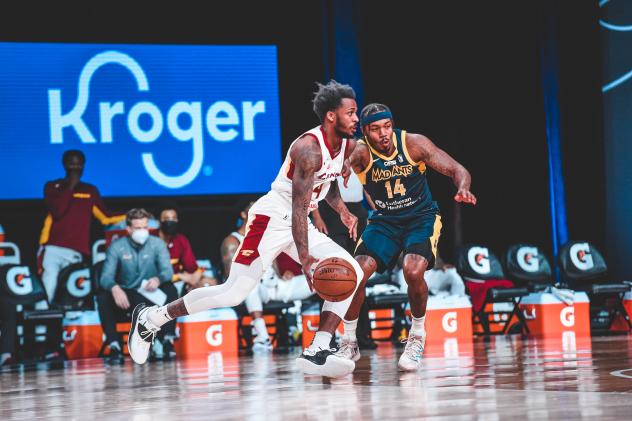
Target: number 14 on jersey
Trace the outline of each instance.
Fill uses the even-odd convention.
[[[394,198],[394,194],[398,194],[403,197],[406,193],[406,189],[402,183],[401,182],[401,178],[400,180],[399,178],[395,180],[394,189],[391,185],[391,181],[389,180],[385,181],[385,187],[387,191],[387,194],[389,199],[393,199]]]

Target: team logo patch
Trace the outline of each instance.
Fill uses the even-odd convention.
[[[375,200],[375,202],[374,202],[378,207],[382,208],[382,209],[386,207],[386,204],[383,202],[379,200]]]

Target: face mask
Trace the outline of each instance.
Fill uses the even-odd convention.
[[[170,236],[176,235],[178,227],[178,222],[173,220],[167,220],[161,222],[161,230],[166,234]]]
[[[137,243],[137,244],[142,245],[146,242],[149,236],[149,231],[146,229],[139,229],[134,231],[131,235],[132,240]]]

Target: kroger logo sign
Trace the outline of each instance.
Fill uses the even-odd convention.
[[[252,192],[266,191],[280,164],[280,137],[276,59],[276,48],[263,46],[173,46],[137,45],[41,44],[0,43],[0,83],[0,111],[4,110],[2,102],[11,103],[13,93],[23,107],[11,115],[0,116],[0,148],[24,153],[24,162],[41,159],[37,166],[42,173],[51,172],[40,180],[35,197],[41,196],[41,187],[46,180],[64,175],[57,158],[67,149],[82,149],[87,156],[86,181],[95,183],[105,194],[126,196],[131,195],[194,194]],[[26,55],[39,58],[21,65],[16,64]],[[0,198],[13,198],[10,193],[0,189]],[[111,170],[114,162],[121,172]],[[22,145],[17,148],[17,135]],[[245,173],[239,177],[240,166]],[[15,186],[16,199],[20,189]],[[23,146],[32,144],[31,150]]]

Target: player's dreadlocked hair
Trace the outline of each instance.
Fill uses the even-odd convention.
[[[333,111],[339,107],[343,98],[355,99],[355,93],[352,87],[348,85],[339,83],[332,79],[325,85],[316,82],[318,89],[313,98],[313,109],[322,124],[328,111]]]
[[[386,105],[378,103],[372,103],[365,106],[362,110],[360,116],[360,122],[364,121],[370,116],[385,111],[391,114],[391,110]]]

